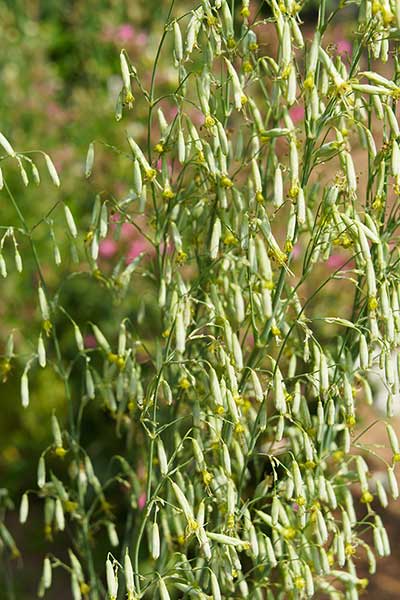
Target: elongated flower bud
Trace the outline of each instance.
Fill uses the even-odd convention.
[[[151,551],[152,557],[155,561],[159,558],[160,554],[160,539],[159,530],[157,522],[153,522],[152,526],[151,545]]]
[[[72,213],[70,209],[67,205],[64,205],[64,209],[65,215],[66,220],[69,231],[72,237],[75,238],[79,235],[77,229]]]
[[[21,499],[20,507],[19,512],[19,520],[21,524],[24,524],[27,520],[28,515],[29,511],[29,505],[28,494],[24,493]]]
[[[118,593],[118,579],[116,573],[112,564],[111,560],[108,558],[106,562],[106,573],[107,587],[109,600],[116,600]]]
[[[21,398],[22,406],[25,408],[29,406],[29,388],[28,375],[27,370],[25,370],[21,378],[20,386]]]
[[[54,184],[58,187],[60,187],[60,180],[56,169],[50,157],[46,154],[44,154],[46,165],[51,179]]]

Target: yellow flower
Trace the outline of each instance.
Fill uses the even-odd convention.
[[[62,447],[56,447],[54,451],[54,453],[59,457],[63,459],[67,452],[67,450]]]
[[[222,186],[226,188],[229,188],[233,186],[233,182],[231,180],[228,176],[222,176],[220,181]]]
[[[361,500],[362,503],[367,504],[371,503],[373,500],[373,495],[367,490],[362,493]]]
[[[206,128],[212,128],[214,125],[215,127],[215,120],[211,115],[207,115],[205,118],[205,120],[204,124]]]
[[[90,586],[86,583],[85,582],[81,582],[80,586],[80,590],[83,595],[84,595],[88,594],[90,590]]]
[[[162,143],[160,142],[156,144],[153,149],[155,150],[153,151],[160,153],[164,152],[164,147]]]
[[[205,469],[202,472],[203,481],[206,486],[209,486],[213,478],[213,475]]]
[[[282,531],[282,533],[283,537],[287,540],[292,540],[296,535],[296,529],[293,527],[289,527],[291,526],[287,527],[284,527]]]
[[[185,377],[184,377],[180,379],[179,384],[181,388],[181,389],[186,390],[189,388],[190,388],[190,381]]]
[[[370,311],[372,311],[376,310],[378,306],[378,302],[376,298],[377,297],[371,296],[368,301],[368,307]]]

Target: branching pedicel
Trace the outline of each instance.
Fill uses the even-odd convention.
[[[78,445],[77,398],[68,395],[69,367],[57,368],[66,383],[67,400],[73,407],[69,430],[61,432],[53,417],[54,449],[59,452],[66,448],[76,478],[67,483],[46,474],[46,450],[39,462],[38,484],[56,528],[64,529],[65,512],[78,534],[69,562],[73,599],[109,597],[148,598],[306,598],[321,594],[333,598],[355,599],[368,582],[357,574],[357,558],[366,556],[371,574],[375,572],[375,557],[389,554],[389,540],[375,506],[387,504],[386,491],[398,498],[395,466],[400,457],[396,432],[386,425],[394,462],[387,465],[387,486],[372,483],[357,421],[357,405],[373,400],[367,374],[377,354],[386,374],[388,418],[393,414],[393,398],[399,387],[399,363],[392,360],[400,339],[400,291],[397,231],[399,222],[400,158],[396,104],[400,96],[398,54],[399,4],[396,0],[345,2],[331,15],[320,0],[318,23],[309,42],[304,43],[300,4],[292,0],[244,3],[203,0],[192,12],[182,14],[172,2],[153,67],[149,90],[123,50],[121,56],[123,86],[117,106],[117,118],[143,101],[148,104],[148,140],[128,139],[133,175],[133,194],[112,207],[122,222],[138,223],[137,216],[144,212],[148,224],[142,230],[155,252],[150,264],[142,255],[126,268],[116,267],[112,281],[118,295],[138,293],[129,282],[140,267],[148,278],[160,310],[159,337],[151,343],[146,369],[137,361],[141,342],[127,320],[122,320],[117,340],[106,338],[98,326],[92,325],[105,366],[95,370],[74,319],[70,316],[86,378],[86,403],[102,396],[124,436],[146,440],[126,456],[116,458],[133,497],[126,510],[124,537],[119,542],[107,496],[108,482],[100,482],[84,449]],[[343,59],[327,41],[337,13],[348,3],[358,10],[353,54]],[[89,264],[96,273],[99,241],[108,230],[108,205],[97,199],[87,240]],[[106,589],[93,561],[90,538],[99,521],[105,523],[114,549],[107,559]],[[169,95],[157,97],[159,60],[170,50],[177,83]],[[316,313],[315,304],[334,281],[339,301],[326,314]],[[314,282],[338,245],[345,250],[342,263],[322,281]],[[38,289],[43,318],[51,331],[51,312],[63,310]],[[51,585],[51,568],[62,564],[53,557],[45,562],[40,593]],[[142,491],[137,472],[145,464],[145,506],[141,511],[136,500]],[[23,404],[28,406],[28,363],[21,385]],[[95,147],[90,145],[86,167],[87,177],[95,166]],[[340,297],[343,279],[352,287],[353,301]],[[79,233],[68,208],[65,213],[72,239]],[[294,124],[291,107],[304,107],[304,118]],[[21,504],[21,521],[27,519],[28,503],[26,494]],[[165,118],[165,106],[175,107],[175,117]],[[37,358],[43,367],[43,338]],[[154,115],[158,115],[158,137],[154,136]],[[372,547],[363,538],[371,531]],[[360,507],[353,499],[360,493]],[[357,180],[362,165],[365,175]]]

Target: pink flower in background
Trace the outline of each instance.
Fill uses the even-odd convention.
[[[97,342],[95,336],[90,334],[84,337],[84,346],[87,348],[94,348],[97,346]]]
[[[344,40],[339,40],[336,44],[337,51],[339,55],[343,57],[347,54],[351,54],[352,50],[352,46],[350,42],[347,40],[342,39]]]
[[[295,244],[292,250],[292,252],[291,254],[293,258],[296,258],[300,255],[301,251],[301,246],[299,244]]]
[[[121,227],[121,235],[122,239],[127,240],[128,240],[133,237],[133,235],[135,232],[134,226],[129,223],[123,223]]]
[[[134,35],[134,28],[129,24],[122,24],[122,25],[118,27],[116,31],[116,35],[121,42],[128,42],[132,40]]]
[[[305,114],[304,107],[300,105],[298,105],[290,109],[289,113],[292,120],[295,123],[299,122],[303,120]]]
[[[138,257],[141,253],[149,250],[149,246],[147,241],[143,239],[137,239],[132,242],[126,256],[126,260],[127,264],[131,263],[134,259]]]
[[[342,255],[338,254],[332,254],[327,261],[327,265],[331,268],[336,269],[340,268],[346,261],[346,260]]]
[[[246,338],[246,342],[249,348],[253,348],[255,343],[254,336],[251,334],[249,334]]]
[[[146,46],[149,40],[149,37],[147,33],[143,31],[141,32],[139,32],[134,38],[134,42],[139,46]]]
[[[145,507],[146,501],[146,494],[144,491],[143,494],[142,492],[138,498],[138,507],[141,511]]]
[[[178,108],[175,106],[173,106],[166,109],[165,113],[168,119],[172,121],[176,116],[178,113]]]
[[[110,258],[116,253],[117,249],[117,244],[114,240],[110,239],[105,239],[100,242],[99,247],[99,253],[102,258]]]

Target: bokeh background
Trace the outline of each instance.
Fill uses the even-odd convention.
[[[132,293],[123,305],[114,304],[105,285],[102,289],[92,277],[69,278],[71,258],[67,236],[63,234],[63,216],[57,201],[67,201],[83,231],[88,228],[95,195],[101,193],[121,199],[129,194],[132,178],[128,163],[100,143],[123,148],[127,130],[137,141],[145,138],[146,105],[138,99],[133,110],[126,113],[119,123],[114,118],[116,100],[121,87],[118,52],[124,47],[147,86],[150,76],[150,70],[169,6],[167,0],[95,0],[58,2],[54,0],[2,0],[0,4],[0,34],[3,50],[0,54],[0,129],[19,151],[42,149],[51,155],[61,176],[61,189],[54,187],[43,169],[41,186],[24,188],[17,171],[7,170],[7,180],[30,226],[38,224],[34,236],[40,248],[48,248],[51,242],[49,225],[53,219],[63,263],[57,268],[51,255],[44,264],[47,281],[56,288],[65,276],[61,294],[64,306],[74,315],[85,334],[85,344],[92,344],[88,321],[100,323],[105,332],[113,330],[121,314],[128,313],[144,337],[150,339],[155,330],[155,307],[143,288]],[[21,527],[11,506],[17,505],[22,492],[36,487],[37,460],[41,452],[51,441],[50,417],[54,408],[61,422],[67,417],[63,386],[50,369],[36,371],[31,381],[31,403],[28,410],[22,410],[19,394],[19,379],[23,369],[23,360],[15,360],[9,374],[0,362],[1,387],[0,450],[0,507],[23,555],[12,559],[5,556],[0,566],[0,598],[34,598],[44,553],[49,549],[56,554],[63,554],[63,536],[50,542],[44,539],[42,504],[34,501],[28,526]],[[23,357],[35,346],[40,326],[36,292],[37,287],[36,270],[26,243],[22,237],[19,242],[24,264],[22,275],[10,267],[8,278],[0,280],[0,354],[4,351],[7,337],[13,329],[18,352]],[[400,533],[399,509],[392,503],[387,521],[394,556],[380,563],[380,573],[365,592],[365,598],[395,599],[400,597],[397,575],[400,554],[396,542]],[[84,441],[101,474],[105,474],[107,457],[117,451],[115,439],[107,439],[110,424],[106,410],[98,405],[88,412]],[[145,249],[144,240],[128,225],[101,242],[99,265],[106,277],[119,258],[128,262]],[[341,53],[351,52],[354,31],[353,12],[351,6],[337,24],[331,41]],[[5,193],[0,191],[1,236],[5,226],[17,226],[16,214]],[[169,61],[171,54],[167,52],[162,58],[158,81],[159,91],[168,91],[173,82]],[[58,329],[63,352],[72,356],[74,344],[70,326],[60,317]],[[83,175],[87,147],[95,139],[96,161],[92,177],[88,182]],[[307,3],[303,14],[305,31],[312,32],[318,5],[316,1]],[[47,597],[70,598],[66,583],[60,575]],[[337,302],[335,289],[328,289],[323,302]],[[383,436],[377,426],[371,434],[373,442],[380,445]],[[175,4],[180,11],[193,8],[193,3],[180,0]],[[99,538],[98,553],[103,556],[109,540]],[[292,118],[301,122],[302,110],[294,106]],[[326,267],[335,269],[343,258],[338,256]],[[365,419],[376,418],[374,412],[367,412]],[[6,258],[12,263],[12,252],[9,248]],[[81,382],[77,380],[74,387],[78,392]],[[46,214],[48,223],[40,223]]]

